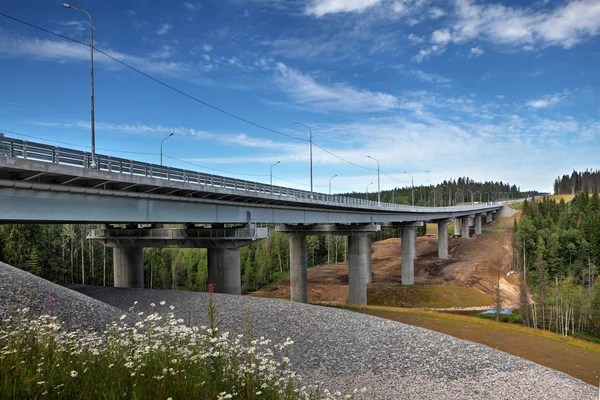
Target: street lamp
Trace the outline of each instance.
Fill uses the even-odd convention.
[[[405,171],[404,172],[404,173],[410,175],[411,177],[412,194],[412,206],[414,206],[414,179],[413,175]]]
[[[377,163],[378,181],[378,205],[380,205],[380,172],[379,161],[373,157],[369,156],[366,157],[375,160]]]
[[[92,19],[89,13],[83,10],[73,7],[67,3],[63,3],[62,6],[66,8],[86,14],[88,16],[90,25],[90,61],[91,69],[90,67],[91,89],[91,153],[92,159],[90,164],[90,168],[96,168],[95,145],[95,124],[94,101],[94,73],[93,50],[93,30]]]
[[[373,185],[373,182],[369,182],[371,183],[367,184],[366,189],[366,198],[368,201],[368,188],[372,183]]]
[[[273,164],[270,168],[270,179],[271,193],[272,195],[272,171],[273,167],[281,163],[279,162],[281,161],[277,161],[277,162]]]
[[[294,121],[295,124],[304,126],[308,128],[309,129],[310,137],[309,135],[310,151],[310,187],[311,197],[312,199],[313,187],[313,171],[312,150],[312,131],[310,127],[298,121]]]
[[[461,192],[463,192],[463,196],[464,196],[464,192],[463,189],[457,188],[456,190],[455,197],[456,195],[455,205],[457,205],[459,201],[458,201],[459,199],[458,194],[459,190]]]
[[[163,150],[162,152],[163,146],[163,142],[169,138],[170,137],[174,135],[174,132],[172,132],[161,141],[160,148],[160,164],[162,168],[163,162]]]
[[[429,180],[426,181],[430,183],[433,185],[434,189],[433,191],[434,195],[434,200],[433,204],[435,208],[436,206],[436,185],[435,185]]]
[[[466,190],[471,193],[471,198],[472,204],[474,204],[473,197],[473,192],[470,190]]]
[[[335,175],[330,178],[329,179],[329,195],[331,195],[331,180],[339,175],[337,175],[337,174]]]
[[[446,185],[441,184],[443,185],[441,186],[448,188],[448,202],[449,202],[448,206],[451,206],[451,194],[450,187]],[[443,200],[442,202],[442,207],[443,205]]]

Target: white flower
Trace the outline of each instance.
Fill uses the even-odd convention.
[[[70,374],[71,374],[71,377],[76,377],[78,376],[78,372],[74,370],[72,370]]]
[[[39,385],[41,385],[47,383],[44,381],[40,381],[36,383]]]
[[[160,301],[159,305],[160,304],[162,306],[166,304],[166,302],[164,301]]]
[[[125,313],[124,315],[121,315],[120,320],[124,320],[126,317]]]

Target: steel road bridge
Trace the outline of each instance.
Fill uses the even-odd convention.
[[[470,225],[475,225],[475,234],[481,234],[483,216],[489,223],[493,214],[504,205],[496,203],[448,207],[416,207],[306,191],[104,155],[96,154],[96,168],[91,169],[91,153],[12,138],[0,134],[0,223],[86,223],[103,224],[105,228],[92,230],[87,238],[101,241],[113,248],[115,286],[143,287],[142,247],[207,247],[209,259],[209,282],[217,284],[217,291],[239,295],[241,291],[239,247],[252,241],[268,237],[268,229],[256,226],[263,224],[280,224],[277,229],[290,235],[292,300],[307,302],[306,275],[306,235],[322,234],[349,236],[348,249],[350,303],[366,304],[366,284],[371,281],[370,232],[380,230],[382,225],[402,227],[402,284],[414,284],[414,260],[416,241],[416,227],[428,222],[438,222],[439,257],[448,258],[448,242],[447,222],[462,222],[461,236],[468,239]],[[186,224],[185,228],[162,228],[166,224]],[[126,224],[126,230],[112,226]],[[143,224],[150,224],[152,228],[139,228]]]

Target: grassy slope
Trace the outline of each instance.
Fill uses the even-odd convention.
[[[368,304],[378,306],[401,307],[438,308],[461,307],[479,307],[492,305],[493,301],[492,298],[479,290],[473,288],[449,286],[411,285],[409,286],[391,286],[368,292]]]
[[[566,337],[546,331],[524,327],[519,325],[497,322],[475,317],[444,313],[384,307],[375,307],[371,306],[355,307],[346,306],[344,308],[359,312],[429,329],[488,346],[532,361],[563,372],[596,386],[600,386],[600,345],[582,340]]]

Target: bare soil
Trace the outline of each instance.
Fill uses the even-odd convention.
[[[494,303],[496,286],[499,278],[502,306],[510,308],[518,306],[518,273],[507,277],[510,268],[511,250],[510,252],[513,218],[499,218],[491,223],[484,225],[484,234],[467,239],[457,238],[449,238],[449,259],[441,260],[437,258],[437,247],[438,241],[436,236],[419,237],[415,262],[415,288],[420,285],[471,288],[478,290],[484,295],[475,297],[468,293],[462,296],[448,295],[453,301],[444,307],[457,307],[490,306]],[[382,297],[376,295],[384,291],[394,293],[401,285],[401,239],[394,238],[372,243],[373,282],[368,285],[368,302]],[[310,302],[346,303],[348,298],[348,271],[346,261],[314,268],[308,271],[308,296]],[[288,277],[254,294],[263,297],[290,298],[290,282]],[[390,301],[375,301],[379,304],[416,307],[431,307],[431,305],[415,301],[410,304],[394,304]],[[457,304],[457,299],[468,299],[467,304]],[[452,292],[457,292],[453,287]]]

